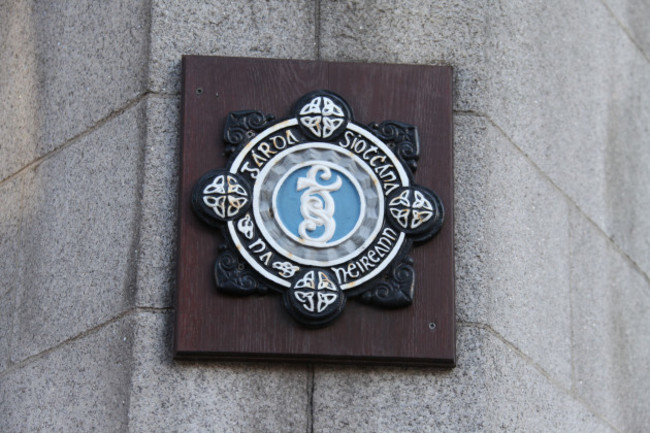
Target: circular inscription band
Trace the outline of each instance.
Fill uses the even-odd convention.
[[[385,218],[386,198],[393,191],[410,185],[409,176],[400,162],[384,143],[364,128],[349,122],[336,139],[328,143],[313,140],[302,132],[295,118],[274,125],[258,135],[241,149],[229,168],[230,173],[240,176],[252,186],[252,209],[241,221],[228,221],[228,231],[233,242],[246,262],[266,278],[283,287],[290,287],[292,279],[301,269],[326,268],[336,279],[342,290],[353,288],[371,279],[383,271],[402,246],[406,235],[390,227]]]

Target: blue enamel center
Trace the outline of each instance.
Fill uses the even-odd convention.
[[[332,243],[344,237],[354,229],[360,216],[361,208],[361,199],[357,190],[349,178],[338,170],[331,168],[331,176],[328,180],[322,177],[323,172],[319,172],[315,178],[318,185],[325,187],[335,185],[340,181],[340,187],[333,191],[322,188],[326,191],[318,193],[320,188],[316,186],[311,188],[305,186],[306,180],[302,180],[302,189],[298,191],[300,179],[308,179],[308,172],[313,167],[307,166],[296,170],[286,177],[279,188],[274,206],[281,222],[287,230],[298,238],[302,238],[299,228],[308,218],[301,210],[301,201],[304,205],[307,199],[311,198],[311,208],[316,207],[316,216],[319,212],[326,213],[327,209],[328,194],[333,202],[331,209],[333,213],[331,217],[335,223],[335,229],[332,236],[326,243]],[[327,217],[319,219],[315,217],[315,228],[306,230],[307,235],[312,238],[317,238],[323,235],[327,225],[318,223],[328,221]]]

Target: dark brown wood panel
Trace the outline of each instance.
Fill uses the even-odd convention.
[[[403,364],[453,366],[455,359],[454,271],[453,248],[453,199],[451,67],[337,63],[304,61],[184,56],[183,61],[182,167],[180,186],[180,223],[176,304],[175,353],[178,359],[196,358]],[[286,118],[291,108],[301,95],[317,89],[327,89],[340,94],[352,107],[356,121],[365,124],[375,121],[398,120],[416,125],[419,130],[422,149],[415,183],[434,189],[443,201],[446,213],[444,227],[433,240],[413,250],[416,272],[416,291],[413,305],[405,309],[383,310],[349,301],[342,316],[329,326],[315,330],[304,328],[288,316],[278,295],[239,297],[226,296],[216,290],[212,272],[218,248],[222,241],[217,232],[199,221],[192,212],[190,204],[191,190],[196,182],[205,172],[225,165],[222,137],[226,116],[231,110],[256,109]]]

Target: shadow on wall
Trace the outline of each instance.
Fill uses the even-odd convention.
[[[26,2],[14,2],[3,7],[8,9],[8,13],[0,14],[0,40],[3,44],[0,65],[0,110],[3,114],[0,125],[0,180],[5,179],[35,158],[38,133],[41,128],[41,120],[39,114],[39,104],[38,89],[40,76],[39,72],[36,30],[31,16],[32,12]]]
[[[650,231],[650,220],[647,216],[650,210],[650,82],[647,78],[648,65],[644,58],[626,50],[616,54],[621,57],[627,53],[628,57],[612,59],[612,63],[621,66],[613,69],[609,77],[609,99],[602,102],[607,105],[607,138],[604,168],[606,183],[607,217],[605,231],[612,239],[641,269],[646,276],[650,271],[650,239],[647,235]],[[616,359],[610,361],[617,366],[609,371],[612,390],[625,425],[642,430],[647,418],[646,398],[641,395],[633,395],[640,390],[629,388],[629,377],[644,378],[639,369],[639,354],[643,353],[646,342],[632,340],[635,332],[621,325],[612,328],[608,333],[603,330],[605,338],[609,338],[607,346],[615,348]],[[621,301],[621,296],[629,296],[631,287],[620,287],[621,281],[611,274],[607,323],[616,324],[630,323],[637,313],[641,319],[644,311],[633,312],[625,310],[626,303]],[[643,327],[643,321],[635,326]]]
[[[612,63],[622,66],[612,69],[609,77],[609,100],[604,102],[607,106],[607,132],[606,155],[604,171],[606,179],[607,218],[605,231],[640,267],[646,274],[650,272],[650,239],[647,235],[650,231],[650,219],[646,218],[650,210],[650,132],[650,82],[647,78],[648,65],[644,58],[626,50],[616,54],[621,57],[627,53],[629,58],[612,59]]]

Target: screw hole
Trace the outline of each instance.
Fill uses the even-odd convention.
[[[428,325],[429,329],[433,331],[434,329],[435,331],[436,326],[437,325],[433,322],[430,322]]]
[[[199,88],[196,89],[196,93],[197,95],[201,95],[203,93],[203,89],[199,87]]]

